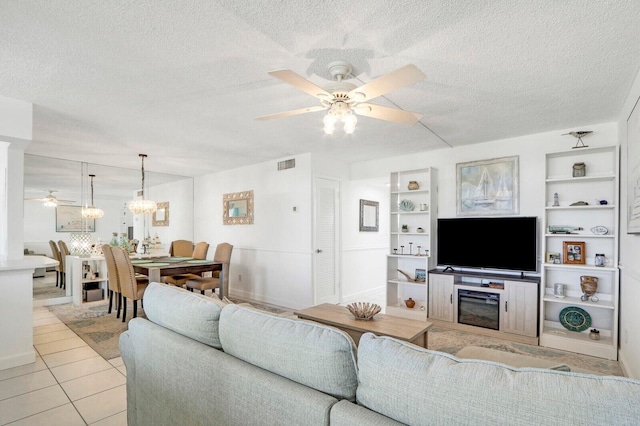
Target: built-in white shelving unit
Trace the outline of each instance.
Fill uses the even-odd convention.
[[[543,259],[541,275],[540,316],[540,345],[613,360],[617,360],[618,336],[618,308],[619,286],[618,251],[619,225],[619,150],[617,146],[609,147],[583,148],[546,154],[545,205],[543,221]],[[560,313],[565,307],[577,307],[587,312],[591,319],[591,326],[582,332],[571,331],[563,327],[559,319]],[[584,264],[564,263],[563,248],[566,241],[585,243]],[[581,299],[580,277],[585,275],[598,277],[597,302]],[[573,177],[572,171],[574,163],[586,163],[586,176]],[[550,233],[548,226],[563,226],[575,228],[570,234]],[[554,297],[554,284],[565,284],[565,298]],[[603,266],[595,266],[595,257],[597,253],[606,255],[607,263]],[[546,253],[559,253],[561,263],[551,263],[547,261]],[[604,226],[609,231],[604,235],[595,234],[590,230],[597,226]],[[600,340],[590,339],[589,332],[594,328],[599,330]],[[570,206],[577,201],[585,201],[588,205]],[[559,205],[554,207],[554,196],[557,192]],[[601,204],[600,200],[606,200],[606,204]]]
[[[387,257],[387,297],[386,314],[426,321],[428,304],[426,274],[429,269],[435,267],[437,208],[437,170],[432,168],[391,173],[390,179],[390,252]],[[416,282],[407,279],[399,270],[405,272],[414,280],[419,269],[424,273],[425,280]],[[414,308],[408,308],[404,302],[410,297],[416,302]],[[413,209],[402,208],[403,201],[413,203]],[[402,225],[407,225],[407,229],[404,233]],[[416,186],[412,182],[417,183],[417,189],[408,189]]]

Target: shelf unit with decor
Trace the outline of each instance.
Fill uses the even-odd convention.
[[[540,345],[617,361],[619,278],[618,260],[619,218],[619,149],[617,146],[582,148],[546,154],[545,203],[542,244],[544,258],[542,264],[540,293]],[[599,278],[595,299],[582,300],[581,276],[591,276]],[[584,250],[579,260],[564,259],[564,242],[573,242],[584,244]],[[587,168],[583,176],[573,177],[573,165],[582,162]],[[555,297],[554,284],[564,284],[564,297]],[[591,320],[590,326],[581,331],[573,331],[564,326],[562,322],[579,330],[581,323],[588,324],[587,315]],[[595,254],[604,254],[606,258],[604,266],[596,266]],[[589,332],[594,328],[599,329],[599,340],[592,339]],[[558,230],[571,233],[550,233],[550,226]],[[597,227],[606,227],[606,234],[599,233]],[[549,254],[557,254],[558,260],[550,259]],[[570,205],[583,200],[587,205]],[[571,308],[566,311],[561,322],[561,312],[566,308]],[[559,205],[555,205],[555,193]],[[579,261],[585,263],[567,263]],[[607,204],[600,204],[603,199]]]
[[[405,171],[390,173],[390,252],[387,256],[386,314],[396,316],[426,321],[428,304],[427,276],[427,271],[435,266],[435,262],[438,188],[437,183],[437,169],[427,168],[418,170]],[[404,302],[410,297],[416,302],[414,308],[408,308]],[[414,281],[418,270],[422,270],[424,280]],[[403,232],[403,225],[407,225],[407,229]],[[402,272],[410,276],[409,280]],[[407,207],[412,204],[413,208]]]
[[[97,256],[83,257],[70,255],[66,257],[66,262],[67,286],[71,286],[72,290],[72,298],[73,302],[76,306],[80,306],[83,302],[104,299],[108,289],[108,276],[106,262],[103,256]],[[98,275],[94,278],[87,278],[86,273],[87,266]]]

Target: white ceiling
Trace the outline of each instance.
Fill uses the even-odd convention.
[[[585,125],[616,120],[640,64],[640,2],[592,0],[418,1],[271,0],[169,1],[148,0],[108,1],[33,0],[0,2],[0,95],[34,103],[34,136],[27,153],[139,169],[138,153],[147,153],[146,170],[194,176],[307,152],[324,152],[349,162],[482,142],[557,129],[580,128]],[[262,122],[254,117],[318,104],[316,99],[266,74],[272,69],[289,68],[321,86],[328,79],[327,64],[343,59],[353,64],[354,83],[360,85],[407,64],[414,64],[428,76],[422,82],[375,99],[374,103],[423,113],[423,119],[413,127],[360,117],[354,135],[323,135],[321,112]]]

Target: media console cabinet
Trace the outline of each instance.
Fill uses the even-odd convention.
[[[428,275],[428,319],[436,325],[530,344],[538,345],[538,299],[540,278],[494,273],[462,271],[446,271],[432,268]]]

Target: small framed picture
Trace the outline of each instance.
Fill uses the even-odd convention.
[[[415,272],[415,281],[418,282],[426,282],[426,270],[424,269],[416,269]]]
[[[586,264],[585,242],[565,241],[563,243],[564,252],[563,255],[563,263],[570,264]]]
[[[556,264],[560,264],[561,262],[561,257],[560,253],[551,252],[547,252],[546,255],[546,263]]]

